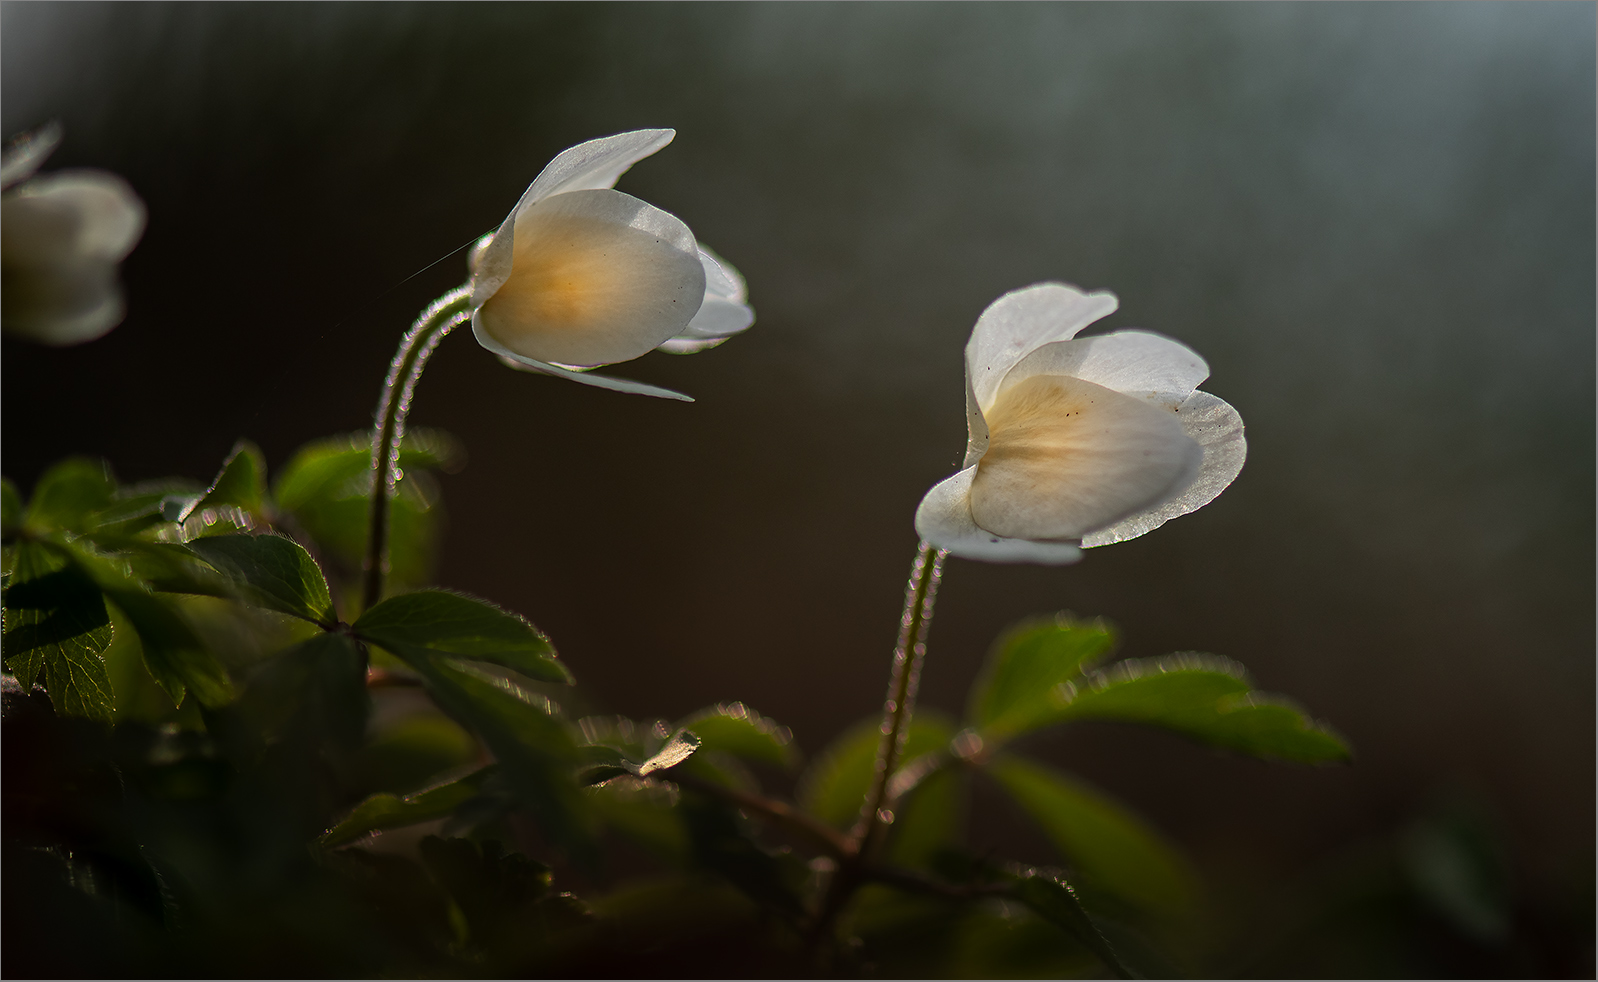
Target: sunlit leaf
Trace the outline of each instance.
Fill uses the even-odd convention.
[[[15,564],[5,594],[4,633],[0,645],[6,667],[26,690],[43,671],[48,695],[56,712],[111,722],[115,701],[103,656],[112,639],[112,627],[99,587],[82,569],[39,543],[21,542],[15,548]]]
[[[253,515],[262,513],[266,489],[266,464],[261,451],[251,441],[239,440],[235,445],[214,482],[204,495],[184,512],[178,520],[185,518],[189,512],[210,507],[233,506]]]
[[[1169,729],[1211,745],[1260,757],[1312,763],[1346,761],[1351,753],[1342,739],[1280,697],[1253,691],[1240,665],[1208,656],[1182,655],[1156,660],[1123,661],[1080,682],[1066,686],[1057,695],[1051,723],[1087,718],[1147,724]]]
[[[231,578],[241,597],[249,602],[327,626],[337,621],[326,582],[315,562],[301,546],[289,539],[274,535],[245,535],[208,536],[188,543],[188,547],[216,569]]]
[[[494,766],[490,765],[460,779],[405,796],[383,793],[372,795],[359,804],[345,819],[324,834],[319,841],[326,847],[333,847],[350,842],[372,832],[408,826],[449,816],[460,805],[477,795],[483,783],[494,771]]]
[[[842,829],[852,826],[859,816],[872,782],[881,735],[878,720],[861,721],[817,756],[800,781],[797,798],[802,807],[816,817]],[[948,719],[924,710],[915,714],[907,735],[902,760],[910,761],[922,754],[943,748],[954,735],[955,727]]]
[[[1063,613],[1050,618],[1022,623],[997,640],[973,689],[967,713],[968,719],[989,742],[1014,737],[1048,723],[1055,705],[1053,691],[1059,684],[1075,677],[1096,660],[1108,653],[1115,643],[1114,633],[1102,620],[1082,621]]]
[[[704,751],[722,752],[745,759],[786,768],[795,765],[798,750],[793,745],[790,731],[739,702],[716,705],[693,714],[678,723],[680,729],[690,729],[700,737]]]
[[[389,598],[362,614],[354,626],[355,632],[408,661],[446,655],[503,665],[537,681],[569,683],[572,676],[558,660],[549,639],[525,619],[478,599],[442,590],[424,590]]]
[[[988,762],[985,768],[1036,821],[1083,880],[1140,907],[1158,911],[1177,911],[1190,907],[1197,893],[1196,879],[1183,858],[1162,836],[1129,810],[1081,782],[1036,763],[1002,755]]]
[[[89,516],[110,504],[116,484],[108,464],[103,460],[75,457],[59,462],[46,471],[36,484],[23,521],[29,529],[39,532],[61,529],[80,531],[87,527]]]
[[[1083,908],[1070,886],[1060,879],[1037,871],[1028,870],[1011,878],[1011,892],[1014,897],[1024,903],[1045,920],[1065,930],[1095,953],[1118,978],[1126,979],[1135,977],[1126,967],[1119,956]]]

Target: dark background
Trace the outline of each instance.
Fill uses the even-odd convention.
[[[125,175],[150,207],[149,230],[124,267],[130,316],[111,336],[72,350],[4,343],[4,472],[24,488],[66,452],[106,455],[126,481],[177,473],[207,480],[237,436],[256,439],[275,468],[308,439],[367,426],[393,345],[419,309],[465,276],[458,247],[497,224],[545,162],[565,146],[632,127],[674,126],[677,142],[624,177],[620,188],[677,214],[748,277],[757,325],[718,350],[682,359],[656,353],[614,371],[692,393],[694,406],[626,396],[505,370],[464,333],[445,342],[420,387],[413,425],[445,426],[466,443],[471,463],[444,483],[452,524],[438,579],[525,612],[551,634],[597,707],[673,718],[715,700],[740,699],[791,726],[810,753],[880,705],[914,534],[910,517],[923,491],[956,468],[964,447],[962,344],[981,309],[1005,291],[1049,278],[1117,292],[1123,308],[1099,328],[1148,327],[1190,343],[1215,370],[1205,388],[1233,402],[1249,425],[1250,461],[1235,486],[1201,512],[1063,569],[950,562],[923,688],[924,705],[957,712],[989,641],[1015,619],[1062,608],[1112,618],[1137,657],[1193,648],[1230,656],[1349,736],[1358,756],[1349,768],[1299,769],[1225,757],[1160,735],[1092,725],[1043,739],[1035,749],[1127,799],[1184,844],[1223,891],[1294,881],[1396,833],[1440,799],[1473,801],[1509,850],[1517,902],[1590,914],[1594,863],[1594,8],[1591,4],[1355,5],[127,5],[7,3],[2,9],[4,134],[58,117],[67,139],[49,166],[101,166]],[[1048,859],[1042,838],[999,817],[976,831],[1024,858]]]

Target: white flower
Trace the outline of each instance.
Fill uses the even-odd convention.
[[[1183,344],[1149,331],[1127,330],[1072,340],[1079,331],[1118,308],[1109,292],[1084,293],[1066,284],[1042,283],[1006,294],[982,313],[966,348],[968,443],[963,470],[932,488],[918,507],[915,523],[921,537],[959,556],[998,562],[1072,563],[1081,557],[1080,549],[1138,537],[1213,500],[1240,472],[1246,453],[1241,417],[1228,403],[1195,388],[1209,375],[1204,359]]]
[[[68,170],[32,176],[60,142],[60,128],[52,124],[25,136],[5,152],[0,167],[0,286],[0,325],[6,334],[53,345],[73,345],[101,337],[122,321],[125,310],[116,268],[139,240],[145,225],[145,207],[125,181],[113,174],[97,170]]]
[[[471,257],[472,323],[476,340],[513,367],[555,375],[606,388],[690,401],[676,392],[628,380],[593,374],[586,369],[633,359],[655,349],[682,354],[707,349],[748,328],[755,318],[738,272],[698,243],[689,228],[674,216],[612,188],[620,176],[636,162],[662,149],[675,137],[674,129],[632,131],[587,142],[563,151],[539,174],[498,230],[480,242]]]

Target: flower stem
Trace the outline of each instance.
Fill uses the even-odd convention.
[[[367,549],[364,565],[365,582],[362,609],[368,609],[381,599],[388,558],[389,507],[398,479],[398,464],[405,423],[417,382],[434,349],[455,326],[469,317],[470,286],[462,286],[443,295],[426,308],[403,338],[396,352],[384,384],[376,413],[372,447],[372,467],[373,479]]]
[[[946,552],[923,540],[919,545],[907,585],[900,635],[894,654],[892,674],[881,727],[882,737],[876,759],[872,789],[852,834],[857,846],[857,854],[865,859],[880,837],[880,832],[893,818],[885,812],[891,779],[904,748],[926,650],[926,643]]]

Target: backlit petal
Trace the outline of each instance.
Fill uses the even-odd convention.
[[[705,294],[705,275],[691,231],[680,220],[637,199],[613,190],[586,190],[559,194],[520,212],[513,227],[514,256],[510,275],[478,311],[481,329],[506,349],[535,361],[575,367],[607,364],[636,358],[683,331],[700,308]]]
[[[516,355],[497,347],[478,330],[478,321],[474,315],[473,322],[474,333],[485,346],[498,355],[502,363],[511,368],[532,373],[550,375],[605,389],[686,402],[695,402],[692,398],[680,392],[631,380],[598,374],[593,372],[576,371]]]
[[[999,391],[1032,375],[1068,375],[1172,408],[1181,405],[1208,376],[1209,370],[1203,358],[1180,342],[1152,332],[1128,330],[1048,344],[1032,352],[1013,367]]]
[[[921,537],[956,556],[991,562],[1024,562],[1057,565],[1074,563],[1081,558],[1081,550],[1074,543],[1034,541],[998,536],[979,528],[972,519],[969,498],[971,484],[976,468],[967,468],[934,486],[923,499],[916,512],[915,529]]]
[[[1192,394],[1175,414],[1186,434],[1202,448],[1203,458],[1198,476],[1187,488],[1173,498],[1157,506],[1090,533],[1083,538],[1084,548],[1111,544],[1140,536],[1159,527],[1169,520],[1192,512],[1214,500],[1237,476],[1243,467],[1247,450],[1243,422],[1235,409],[1222,400],[1208,393],[1200,391]]]
[[[1119,306],[1116,297],[1108,292],[1085,293],[1075,287],[1060,283],[1041,283],[1005,294],[988,307],[979,318],[966,348],[966,367],[972,393],[978,406],[986,412],[1006,375],[1015,364],[1042,345],[1069,339],[1089,324],[1113,312]]]
[[[611,188],[632,165],[664,148],[675,136],[674,129],[648,129],[627,132],[588,141],[563,151],[552,160],[534,180],[518,205],[518,210],[551,196],[572,191]]]
[[[1180,414],[1086,381],[1065,376],[1035,375],[1005,388],[985,414],[991,433],[988,449],[977,466],[971,489],[971,515],[977,525],[1001,537],[1072,540],[1167,500],[1190,485],[1199,472],[1203,454],[1197,443],[1186,434],[1178,420]]]

